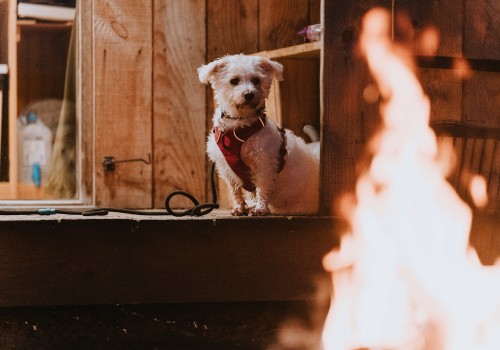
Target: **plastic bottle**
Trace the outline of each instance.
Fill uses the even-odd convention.
[[[17,122],[18,136],[18,159],[19,183],[31,183],[38,187],[42,186],[45,182],[50,169],[50,160],[52,149],[52,132],[33,112],[19,117]]]
[[[304,28],[300,31],[297,33],[312,42],[320,41],[321,40],[322,28],[321,24],[313,24],[315,25],[311,25]]]

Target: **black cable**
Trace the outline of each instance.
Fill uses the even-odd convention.
[[[97,208],[81,211],[66,210],[53,208],[46,208],[30,210],[0,210],[0,215],[35,215],[33,214],[44,215],[63,214],[70,215],[93,216],[102,216],[106,215],[110,212],[122,213],[138,215],[155,216],[171,215],[178,217],[190,215],[193,216],[202,216],[208,214],[214,209],[219,209],[215,180],[215,164],[212,163],[210,181],[211,179],[212,203],[206,203],[200,204],[198,200],[191,194],[185,191],[175,191],[169,194],[165,200],[165,208],[166,212],[160,211],[149,211],[128,209],[116,208]],[[192,208],[182,211],[174,211],[170,206],[170,202],[172,198],[179,195],[188,198],[193,204]]]
[[[175,191],[171,193],[166,197],[165,202],[165,208],[168,213],[173,216],[179,217],[188,215],[195,216],[201,216],[205,215],[209,213],[214,209],[219,208],[215,181],[214,175],[215,171],[215,165],[213,162],[211,170],[211,174],[210,181],[211,179],[212,199],[212,203],[207,203],[201,204],[197,201],[195,197],[189,193],[184,191]],[[193,207],[184,211],[178,212],[173,211],[170,206],[170,200],[174,197],[179,195],[183,196],[187,198],[193,203]]]

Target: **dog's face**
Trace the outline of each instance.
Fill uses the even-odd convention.
[[[240,117],[253,116],[256,110],[263,106],[268,95],[274,77],[281,81],[283,68],[281,64],[266,58],[257,56],[249,56],[239,55],[225,56],[199,68],[198,71],[200,81],[205,84],[210,83],[215,93],[216,100],[220,107],[227,113],[231,115]]]

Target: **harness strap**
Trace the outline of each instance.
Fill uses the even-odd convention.
[[[266,118],[265,113],[263,116],[258,118],[255,122],[248,126],[238,127],[234,129],[226,131],[221,131],[216,125],[213,130],[215,139],[219,148],[224,156],[228,164],[236,175],[243,181],[243,188],[249,192],[253,192],[257,189],[255,185],[251,180],[252,173],[250,168],[242,161],[240,156],[242,144],[253,135],[265,127]]]
[[[278,164],[277,173],[279,173],[283,170],[285,163],[285,157],[287,154],[287,150],[286,145],[287,147],[286,138],[286,132],[284,128],[278,128],[279,132],[280,132],[282,141],[281,144],[279,152]]]
[[[225,131],[221,131],[218,126],[214,126],[213,133],[217,144],[228,164],[233,171],[243,182],[243,188],[249,192],[253,192],[257,189],[251,179],[252,173],[250,168],[240,159],[241,147],[244,142],[253,135],[266,126],[266,116],[264,112],[255,122],[248,126],[244,126]],[[278,128],[282,140],[278,156],[278,164],[277,173],[279,173],[283,170],[285,163],[285,157],[287,154],[286,131],[282,128]]]

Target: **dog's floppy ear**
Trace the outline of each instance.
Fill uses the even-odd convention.
[[[201,83],[206,84],[213,81],[213,77],[215,73],[219,71],[225,66],[227,62],[226,62],[225,58],[220,58],[215,60],[208,64],[200,66],[197,71],[198,73],[199,79]]]
[[[259,66],[260,66],[266,71],[270,73],[274,74],[275,78],[279,81],[283,80],[283,66],[281,63],[274,61],[264,57],[259,58]]]

